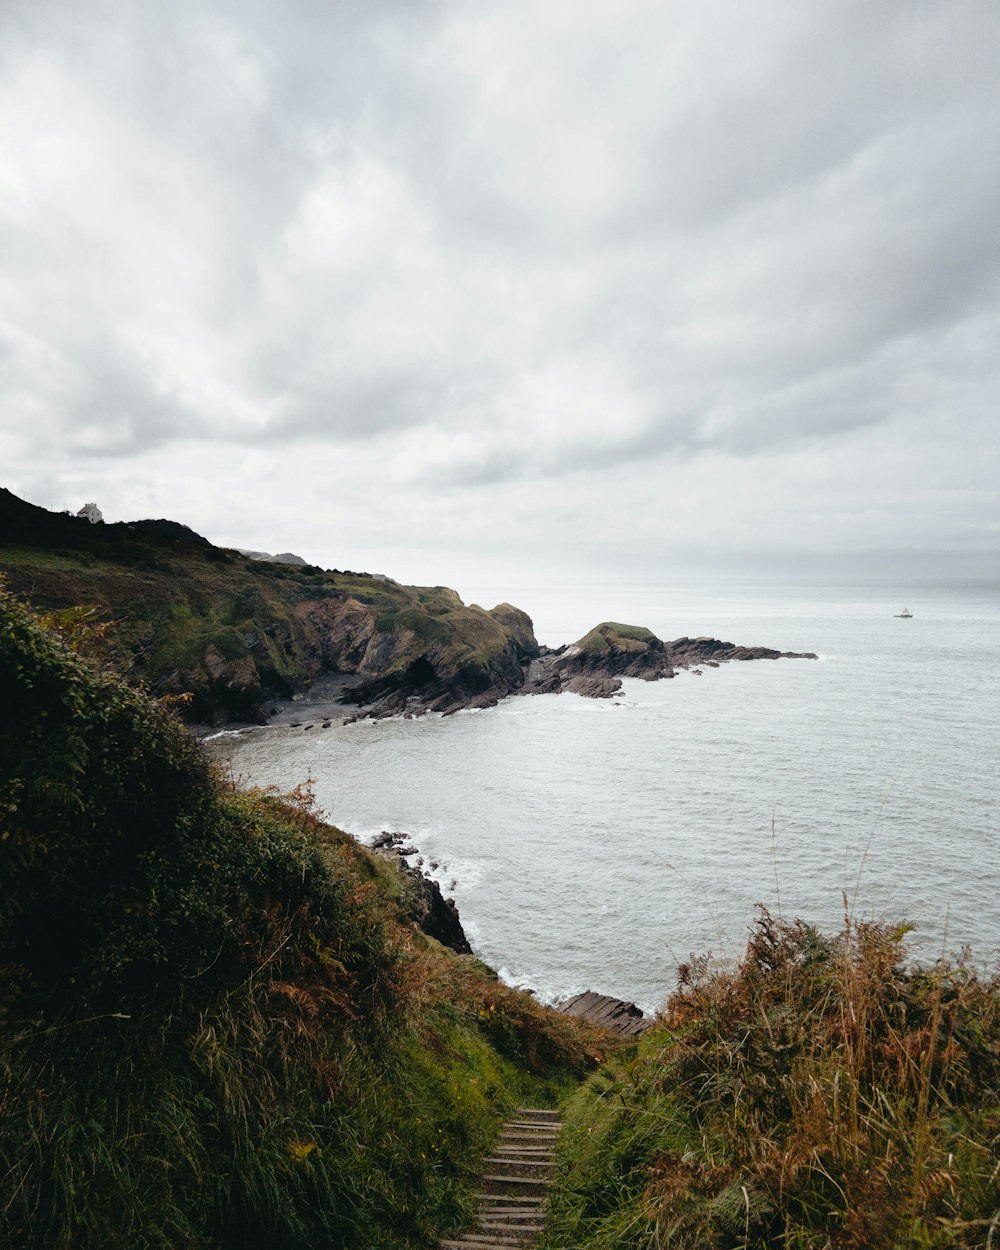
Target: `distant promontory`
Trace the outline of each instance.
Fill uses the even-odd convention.
[[[555,649],[539,646],[528,614],[508,603],[488,609],[466,604],[449,588],[404,586],[385,576],[331,569],[217,547],[184,525],[163,519],[101,525],[36,507],[0,488],[0,572],[9,588],[37,609],[64,616],[74,630],[91,630],[90,644],[109,663],[156,694],[176,696],[189,721],[205,724],[266,721],[280,703],[310,690],[319,677],[337,677],[335,700],[342,715],[373,717],[443,713],[491,706],[509,695],[567,691],[590,697],[613,696],[626,676],[652,680],[672,677],[677,670],[738,660],[800,656],[763,647],[746,647],[710,638],[681,638],[665,643],[645,628],[605,622],[572,644]]]

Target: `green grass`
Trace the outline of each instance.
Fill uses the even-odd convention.
[[[656,641],[656,637],[651,631],[644,627],[626,625],[615,622],[603,622],[595,627],[575,644],[586,654],[597,655],[603,654],[613,648],[618,651],[644,651],[649,642]]]
[[[10,596],[0,591],[0,1184],[0,1245],[36,1250],[189,1247],[193,1250],[424,1247],[466,1222],[479,1162],[508,1110],[523,1099],[552,1102],[593,1064],[594,1040],[585,1028],[509,988],[472,957],[458,958],[412,928],[401,906],[400,873],[315,817],[307,794],[236,793],[215,776],[194,739],[162,706],[80,659],[61,635],[41,626]]]
[[[548,1248],[571,1245],[580,1250],[631,1248],[821,1250],[826,1247],[865,1250],[982,1247],[997,1239],[1000,1220],[1000,981],[978,974],[967,959],[918,970],[905,964],[905,927],[850,923],[834,937],[762,913],[739,969],[713,973],[705,963],[683,967],[661,1023],[645,1035],[635,1052],[593,1076],[570,1101]]]
[[[41,612],[83,607],[93,608],[109,626],[103,636],[106,659],[121,672],[155,692],[191,696],[186,710],[191,720],[216,723],[231,719],[255,719],[272,701],[308,685],[325,665],[344,662],[350,672],[358,658],[327,649],[326,630],[337,634],[336,611],[342,605],[354,614],[349,636],[360,635],[366,617],[375,635],[371,649],[381,667],[377,673],[365,668],[366,677],[383,681],[387,689],[401,683],[414,661],[426,656],[440,684],[481,687],[518,678],[520,653],[536,648],[529,620],[507,604],[492,612],[463,604],[455,591],[442,587],[406,587],[362,574],[259,563],[217,548],[173,542],[114,526],[89,526],[24,505],[0,491],[0,523],[6,507],[23,533],[39,530],[37,542],[9,541],[0,546],[0,571],[11,590]]]

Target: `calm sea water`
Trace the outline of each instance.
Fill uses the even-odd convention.
[[[493,710],[408,721],[366,722],[325,731],[267,728],[213,739],[241,782],[287,788],[313,777],[318,801],[331,820],[364,840],[383,830],[406,830],[457,905],[475,950],[507,978],[550,999],[590,987],[656,1008],[673,986],[675,965],[692,952],[738,955],[758,902],[829,928],[839,923],[845,890],[856,915],[915,923],[914,954],[924,958],[971,943],[975,956],[992,962],[1000,945],[1000,582],[893,586],[672,586],[462,587],[467,602],[511,600],[534,616],[538,638],[552,644],[572,640],[603,618],[645,624],[664,638],[707,633],[737,643],[818,652],[821,660],[738,663],[653,684],[630,680],[616,701],[591,701],[568,695],[510,699]],[[906,603],[915,619],[893,619]]]

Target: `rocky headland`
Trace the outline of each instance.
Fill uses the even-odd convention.
[[[466,603],[450,588],[404,586],[384,576],[266,560],[216,546],[184,525],[163,519],[104,525],[38,508],[0,488],[0,573],[10,589],[37,609],[52,614],[107,663],[160,696],[172,696],[188,720],[196,724],[263,723],[272,718],[307,729],[338,719],[420,715],[489,707],[511,695],[567,692],[602,699],[618,693],[624,678],[657,680],[734,660],[804,658],[794,653],[700,637],[664,642],[644,627],[604,622],[573,643],[555,649],[539,646],[528,614],[507,602],[489,609]]]
[[[704,636],[694,638],[682,637],[666,643],[646,628],[605,621],[576,642],[556,649],[540,648],[539,655],[529,664],[522,693],[528,694],[569,692],[592,698],[608,698],[619,692],[625,677],[651,681],[673,678],[678,670],[698,670],[701,666],[716,667],[730,661],[789,658],[817,659],[814,653],[784,652],[761,646],[743,646]]]

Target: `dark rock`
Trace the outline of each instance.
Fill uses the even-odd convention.
[[[633,1003],[592,992],[587,990],[555,1005],[558,1011],[581,1018],[614,1031],[626,1037],[638,1037],[656,1022],[653,1018],[645,1015],[640,1008]]]
[[[629,677],[652,681],[673,678],[678,669],[688,669],[701,676],[701,665],[716,668],[727,661],[787,658],[816,658],[813,653],[780,652],[769,648],[737,646],[731,643],[707,637],[683,637],[666,644],[646,628],[605,621],[575,643],[558,649],[540,647],[538,654],[527,664],[521,694],[559,693],[565,691],[593,698],[610,698],[621,690],[621,678]]]
[[[390,848],[397,848],[405,844],[408,840],[408,835],[401,832],[383,831],[375,837],[370,844],[370,849],[380,851]]]
[[[416,847],[400,845],[406,840],[406,834],[383,832],[371,842],[371,849],[396,862],[403,878],[402,904],[407,915],[423,932],[460,954],[471,954],[472,950],[462,927],[457,907],[453,900],[444,898],[437,883],[414,865],[409,864],[406,857],[417,853]]]
[[[622,686],[620,678],[599,674],[580,674],[566,680],[562,687],[565,691],[590,698],[609,698],[620,691]]]

